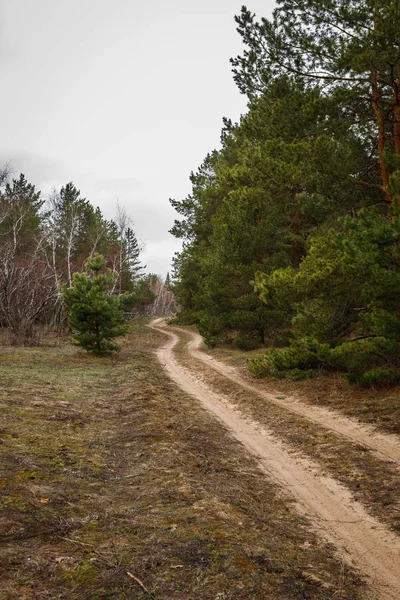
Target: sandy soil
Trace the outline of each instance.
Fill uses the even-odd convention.
[[[344,560],[360,570],[370,583],[372,598],[398,600],[400,596],[400,538],[367,513],[363,506],[353,498],[350,492],[335,480],[322,474],[317,464],[299,455],[294,455],[285,443],[262,426],[234,408],[227,398],[214,392],[175,360],[172,350],[179,340],[177,329],[171,330],[166,327],[164,320],[160,319],[153,322],[152,326],[163,330],[169,337],[168,343],[158,351],[158,358],[171,378],[185,391],[200,401],[203,407],[215,415],[244,447],[258,459],[260,469],[295,499],[299,511],[306,516],[320,533],[334,543]],[[303,404],[297,399],[289,398],[279,400],[242,378],[233,368],[217,361],[198,350],[202,341],[200,336],[194,334],[188,350],[195,358],[207,363],[212,368],[244,388],[265,397],[270,401],[302,416],[355,442],[369,447],[380,456],[400,463],[400,447],[395,437],[378,433],[372,428],[328,410]]]
[[[400,441],[397,436],[389,434],[382,434],[369,424],[362,424],[358,421],[332,410],[308,404],[293,396],[289,396],[277,398],[275,394],[260,389],[256,383],[252,383],[240,376],[235,368],[218,361],[199,350],[204,343],[200,335],[193,333],[193,338],[188,346],[189,353],[197,359],[202,361],[221,374],[242,387],[293,413],[297,414],[346,438],[353,442],[358,443],[370,449],[380,458],[391,460],[400,466]]]

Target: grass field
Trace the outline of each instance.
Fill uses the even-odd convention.
[[[120,354],[113,358],[93,358],[61,339],[54,339],[37,348],[0,347],[0,402],[2,414],[0,433],[0,510],[0,598],[6,600],[90,599],[225,600],[372,599],[357,574],[343,564],[330,547],[312,532],[308,523],[296,513],[290,501],[260,474],[255,461],[226,433],[223,427],[169,381],[152,353],[165,339],[138,321],[124,343]]]

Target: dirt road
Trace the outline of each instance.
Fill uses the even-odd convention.
[[[343,559],[359,569],[370,582],[371,598],[398,600],[400,596],[400,539],[391,531],[370,515],[345,487],[332,478],[323,474],[318,464],[299,454],[294,454],[290,447],[264,426],[237,410],[226,396],[214,392],[195,375],[178,363],[173,353],[173,348],[179,341],[179,329],[168,329],[163,319],[153,321],[152,326],[163,330],[169,337],[168,343],[158,351],[158,358],[171,378],[187,393],[192,395],[226,427],[235,438],[239,440],[248,451],[257,457],[260,469],[296,500],[298,510],[307,517],[317,530],[335,544]],[[324,409],[303,405],[300,400],[291,400],[290,405],[286,402],[278,401],[290,412],[300,414],[313,422],[350,440],[369,448],[381,457],[396,462],[400,465],[400,449],[396,436],[387,436],[355,421]],[[199,350],[201,338],[193,334],[187,350],[193,357],[206,363],[223,377],[228,378],[240,387],[259,395],[263,394],[270,402],[279,403],[276,398],[261,391],[238,375],[234,369],[216,361]]]
[[[188,345],[188,351],[192,356],[208,365],[214,370],[237,384],[241,387],[253,392],[274,404],[283,407],[288,411],[301,416],[353,442],[361,444],[371,450],[379,457],[393,461],[400,466],[400,441],[397,436],[389,434],[382,434],[371,425],[363,424],[356,420],[325,408],[306,404],[297,398],[292,396],[280,397],[260,389],[257,385],[249,383],[237,373],[236,369],[218,361],[200,350],[203,340],[199,334],[193,333],[192,339]]]

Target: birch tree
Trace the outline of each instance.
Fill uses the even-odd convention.
[[[7,184],[4,191],[0,196],[0,206],[3,217],[0,226],[0,323],[10,328],[16,341],[23,344],[32,339],[33,324],[49,307],[57,296],[57,287],[52,270],[47,263],[45,249],[47,242],[47,236],[41,225],[40,209],[43,203],[34,186],[28,183],[23,175]]]

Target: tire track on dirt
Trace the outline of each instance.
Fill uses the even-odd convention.
[[[215,371],[247,390],[252,392],[272,403],[306,419],[356,443],[360,444],[368,448],[381,459],[394,462],[400,467],[400,441],[396,435],[380,433],[372,425],[361,423],[357,420],[325,408],[307,404],[292,396],[288,396],[283,399],[279,399],[270,392],[263,391],[256,385],[252,384],[238,374],[235,368],[220,362],[200,350],[203,340],[199,334],[183,330],[186,334],[190,334],[192,338],[188,345],[188,351],[190,355],[208,365]]]
[[[226,398],[215,393],[202,383],[193,380],[189,372],[177,363],[172,354],[172,348],[180,341],[176,334],[162,328],[163,320],[157,320],[152,324],[170,337],[169,342],[157,352],[158,358],[171,378],[187,393],[197,398],[206,409],[214,414],[243,446],[257,458],[260,469],[272,478],[296,500],[299,511],[310,519],[314,524],[342,553],[343,559],[355,566],[368,578],[372,590],[378,592],[378,598],[385,600],[398,600],[400,596],[400,540],[397,536],[368,514],[361,504],[357,502],[347,490],[332,478],[320,475],[318,465],[309,460],[295,456],[284,443],[264,427],[248,418],[234,408]]]

